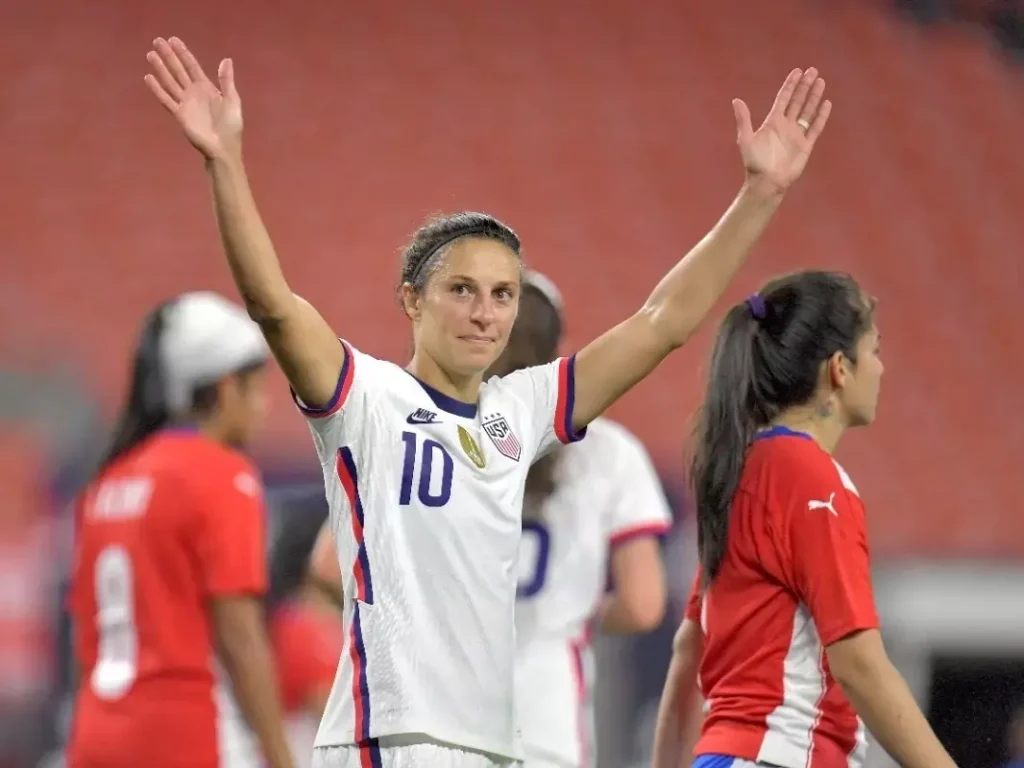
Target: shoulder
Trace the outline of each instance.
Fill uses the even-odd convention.
[[[622,466],[622,462],[633,462],[638,456],[647,459],[648,455],[643,443],[630,431],[619,423],[604,417],[599,417],[589,425],[586,440],[566,446],[567,454],[571,456],[587,457],[588,463],[595,462],[611,471],[615,471]]]
[[[212,489],[226,490],[230,488],[258,501],[263,495],[263,480],[261,471],[251,457],[231,446],[195,434],[191,435],[169,435],[166,440],[166,462],[160,462],[164,470],[163,474],[174,477],[177,481],[201,494]]]

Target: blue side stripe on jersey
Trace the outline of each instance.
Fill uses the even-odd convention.
[[[737,758],[732,756],[717,754],[704,754],[697,757],[692,764],[692,768],[730,768],[737,762]]]
[[[358,731],[356,735],[358,740],[365,741],[370,740],[371,726],[371,708],[370,695],[367,676],[367,662],[365,646],[362,633],[359,608],[361,608],[358,602],[354,605],[353,620],[353,632],[357,663],[354,671],[358,687],[360,700],[356,702]]]
[[[343,445],[339,450],[338,472],[340,481],[353,511],[352,525],[354,541],[356,545],[358,564],[355,575],[359,599],[368,604],[373,604],[373,591],[370,564],[365,539],[365,520],[355,461],[350,448]]]

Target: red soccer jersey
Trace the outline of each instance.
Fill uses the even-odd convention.
[[[332,686],[344,646],[344,625],[341,613],[328,612],[293,600],[280,607],[271,620],[270,633],[277,663],[282,700],[286,712],[290,714],[301,713],[317,692],[325,696]]]
[[[169,430],[152,437],[113,464],[84,491],[76,510],[75,559],[70,598],[79,681],[69,756],[70,768],[132,766],[213,768],[221,763],[218,739],[225,724],[218,711],[213,636],[208,600],[217,596],[259,594],[266,590],[265,515],[261,482],[251,462],[242,454],[191,431]]]
[[[695,754],[721,754],[792,768],[843,768],[861,765],[866,748],[865,729],[829,671],[824,647],[856,631],[879,627],[871,587],[864,507],[846,472],[807,435],[777,427],[759,436],[748,452],[739,488],[731,508],[726,554],[718,575],[702,595],[698,573],[685,615],[703,628],[704,652],[700,668],[700,686],[709,707]]]

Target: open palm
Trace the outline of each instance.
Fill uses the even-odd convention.
[[[737,125],[737,141],[748,177],[754,179],[762,179],[782,192],[802,174],[816,141],[824,129],[831,110],[831,102],[823,99],[825,83],[818,75],[818,70],[812,67],[805,71],[793,70],[785,80],[767,117],[755,132],[752,127],[749,110],[743,101],[736,99],[733,104]]]
[[[154,71],[145,77],[145,81],[158,100],[177,120],[189,141],[208,159],[239,151],[241,146],[242,118],[241,100],[234,85],[233,68],[230,59],[222,60],[218,72],[219,88],[206,76],[198,62],[182,41],[172,37],[169,41],[159,38],[154,41],[154,49],[146,56]]]

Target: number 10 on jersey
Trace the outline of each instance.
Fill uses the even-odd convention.
[[[418,500],[426,507],[442,507],[450,501],[454,468],[453,459],[444,447],[436,441],[428,438],[421,441],[416,433],[405,430],[402,434],[404,453],[399,503],[403,507],[411,503],[414,483],[416,484]]]

